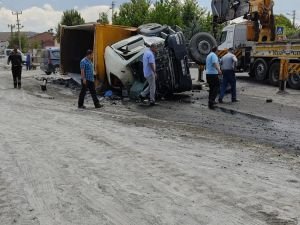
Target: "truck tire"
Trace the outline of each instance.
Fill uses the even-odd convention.
[[[254,63],[254,67],[253,67],[255,79],[258,81],[262,81],[266,79],[267,78],[268,66],[267,62],[263,59],[262,58],[258,58]]]
[[[279,82],[280,67],[280,63],[279,62],[275,62],[270,66],[269,75],[269,82],[271,85],[278,86]]]
[[[195,62],[200,65],[205,65],[207,56],[211,51],[211,49],[215,46],[217,46],[217,42],[213,36],[211,34],[203,32],[201,32],[196,34],[195,34],[190,41],[190,43],[188,47],[188,52],[191,59]]]
[[[288,84],[290,88],[295,89],[300,89],[300,74],[295,75],[291,76],[290,76],[288,80]]]

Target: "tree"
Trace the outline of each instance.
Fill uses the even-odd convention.
[[[108,16],[107,13],[102,12],[99,16],[99,20],[98,18],[97,23],[104,24],[109,24]]]
[[[207,32],[211,31],[211,23],[212,19],[210,13],[209,13],[203,8],[199,6],[197,1],[195,0],[185,0],[185,1],[182,8],[182,17],[184,26],[183,27],[186,38],[189,39],[195,34],[199,32]]]
[[[298,33],[299,33],[299,27],[294,27],[291,21],[285,16],[281,14],[279,15],[275,15],[275,22],[276,26],[281,26],[285,27],[286,31],[287,38],[288,37],[292,36],[294,35]]]
[[[181,14],[182,10],[182,4],[178,1],[180,0],[162,0],[158,1],[154,4],[154,8],[149,11],[149,16],[148,14],[147,22],[154,23],[164,24],[172,26],[176,25],[181,26],[183,25],[183,22]]]
[[[150,3],[148,0],[131,0],[130,2],[122,4],[119,9],[119,13],[115,13],[113,16],[113,24],[137,27],[140,25],[145,23],[147,19],[149,11]]]
[[[34,41],[30,44],[30,48],[33,49],[38,49],[42,48],[42,44],[41,41]]]
[[[61,25],[71,26],[83,24],[85,23],[85,20],[83,19],[78,11],[74,9],[70,9],[72,10],[68,10],[64,11],[62,16],[61,20],[56,29],[57,34],[56,37],[59,42],[60,39],[60,33]]]
[[[14,48],[15,46],[19,46],[19,42],[18,33],[16,32],[17,33],[12,33],[14,34],[10,37],[9,44],[9,48]],[[26,35],[21,33],[20,35],[22,51],[25,52],[28,50],[28,39]]]

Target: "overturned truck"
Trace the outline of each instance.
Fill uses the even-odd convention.
[[[192,90],[192,82],[188,64],[188,59],[185,39],[180,29],[175,29],[157,24],[148,24],[137,28],[109,25],[89,24],[74,26],[63,26],[61,32],[61,71],[65,74],[80,74],[79,62],[85,55],[87,49],[94,49],[94,67],[97,83],[97,85],[103,88],[111,87],[115,89],[125,90],[129,91],[135,82],[144,83],[142,60],[143,54],[147,47],[154,43],[158,46],[158,52],[156,56],[157,71],[158,77],[157,84],[158,94],[163,96],[170,94]]]

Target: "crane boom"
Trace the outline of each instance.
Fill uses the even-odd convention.
[[[213,24],[221,24],[230,20],[232,20],[242,16],[249,21],[247,34],[248,32],[249,41],[265,42],[274,41],[275,39],[275,23],[273,11],[274,1],[272,0],[212,0],[211,7],[212,5],[213,19]]]

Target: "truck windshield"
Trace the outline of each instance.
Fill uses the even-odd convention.
[[[227,31],[223,31],[221,34],[220,40],[220,44],[224,43],[226,40],[227,35]]]

